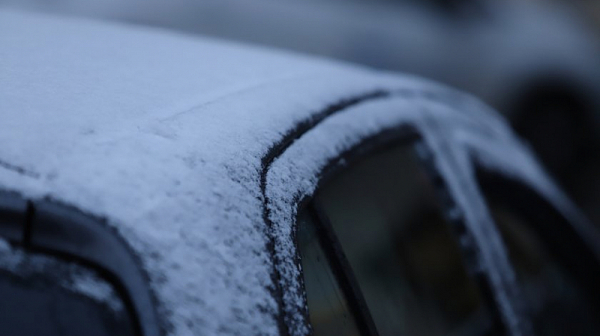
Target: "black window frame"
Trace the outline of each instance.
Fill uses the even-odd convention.
[[[26,253],[32,253],[59,259],[91,269],[111,284],[123,301],[125,308],[133,323],[134,333],[141,336],[160,336],[166,334],[166,325],[158,316],[157,301],[149,287],[149,277],[141,267],[141,261],[114,227],[110,227],[104,220],[50,199],[34,200],[27,199],[16,193],[0,190],[0,236],[13,246],[21,249]]]
[[[328,219],[318,202],[320,187],[339,172],[361,159],[398,145],[406,144],[413,145],[422,164],[424,170],[430,178],[440,203],[442,212],[460,250],[469,276],[473,279],[481,292],[484,306],[489,309],[492,319],[492,329],[502,334],[507,334],[507,329],[494,296],[494,290],[485,272],[485,267],[479,266],[478,249],[473,243],[467,244],[460,243],[467,241],[472,243],[474,239],[468,227],[462,210],[452,196],[443,173],[436,166],[436,158],[432,150],[428,146],[424,138],[414,126],[407,124],[402,125],[384,130],[363,140],[358,144],[343,152],[334,159],[329,161],[321,171],[318,177],[318,182],[314,194],[301,200],[298,204],[297,216],[301,209],[306,209],[315,221],[319,241],[327,256],[335,258],[329,261],[333,271],[348,302],[351,312],[354,316],[362,335],[378,335],[375,326],[365,302],[363,295]],[[292,236],[296,248],[295,256],[298,265],[300,258],[297,239],[298,220],[296,216]],[[302,313],[305,317],[309,316],[303,277],[299,276],[302,289],[305,309]]]

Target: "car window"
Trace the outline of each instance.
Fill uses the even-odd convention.
[[[571,226],[557,211],[534,192],[516,182],[488,173],[480,172],[478,176],[491,214],[500,232],[508,251],[509,258],[514,268],[523,299],[526,312],[531,320],[536,335],[596,335],[600,328],[599,311],[594,299],[598,294],[596,278],[598,270],[592,266],[580,263],[582,258],[589,261],[593,258],[579,253],[583,243],[578,242],[572,231],[567,229]],[[581,282],[582,277],[587,279]]]
[[[112,284],[94,271],[81,265],[51,257],[32,254],[28,252],[5,250],[0,255],[0,308],[2,315],[0,322],[0,335],[41,335],[56,336],[83,335],[98,336],[121,335],[125,336],[137,334],[135,324],[126,305]]]
[[[409,143],[389,148],[361,160],[328,181],[320,189],[312,204],[321,214],[321,225],[329,226],[337,239],[359,288],[378,333],[384,335],[474,335],[489,334],[493,328],[492,318],[486,306],[476,282],[468,274],[459,248],[443,217],[434,188],[414,152],[413,145]],[[323,328],[319,318],[321,304],[318,292],[325,285],[313,283],[315,269],[304,267],[304,275],[310,319],[316,335],[326,335],[317,332]],[[299,244],[302,259],[309,258],[317,247]],[[306,222],[299,221],[299,232],[307,231]],[[322,268],[323,277],[329,272]],[[341,310],[344,305],[336,304]]]
[[[138,265],[138,260],[121,237],[101,220],[83,213],[76,209],[47,200],[29,201],[15,194],[0,192],[0,298],[0,311],[4,317],[0,322],[0,335],[161,335],[160,324],[150,292],[147,286],[147,278]]]
[[[307,300],[310,304],[310,321],[315,335],[360,335],[354,314],[350,309],[349,304],[330,263],[331,258],[327,258],[327,253],[323,248],[319,239],[314,219],[308,212],[303,212],[298,219],[297,243],[302,254],[301,262],[304,275],[304,284],[307,296]]]

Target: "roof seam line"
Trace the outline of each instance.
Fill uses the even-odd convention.
[[[38,179],[40,178],[40,174],[22,167],[0,160],[0,167],[10,171],[15,172],[19,174],[24,176],[33,178]]]

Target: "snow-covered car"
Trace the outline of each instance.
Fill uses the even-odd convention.
[[[206,38],[192,38],[150,29],[0,10],[0,296],[0,334],[7,335],[441,335],[597,335],[600,300],[600,235],[544,172],[526,146],[517,140],[502,118],[474,98],[427,80],[370,70],[341,63]]]
[[[439,81],[475,95],[508,117],[517,132],[529,141],[545,164],[589,214],[600,220],[596,205],[600,200],[600,180],[596,177],[600,162],[600,97],[600,47],[597,36],[567,5],[549,1],[503,0],[405,0],[387,1],[345,0],[284,1],[268,0],[205,0],[199,1],[177,0],[98,0],[94,1],[64,0],[0,0],[7,5],[41,11],[122,21],[259,44],[330,57],[378,68],[415,74]]]

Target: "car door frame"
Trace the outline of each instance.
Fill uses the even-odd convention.
[[[529,335],[528,323],[516,304],[519,294],[514,281],[514,274],[499,235],[489,215],[483,209],[484,201],[477,193],[477,187],[467,172],[463,172],[463,160],[470,159],[454,139],[453,132],[447,131],[439,122],[440,114],[447,118],[449,109],[452,114],[460,114],[464,105],[454,96],[442,97],[433,93],[428,95],[391,96],[380,94],[339,105],[334,109],[302,124],[300,128],[283,140],[275,153],[267,157],[261,177],[261,190],[263,194],[264,208],[263,217],[270,231],[269,247],[273,260],[274,295],[278,301],[280,333],[286,335],[303,335],[309,333],[308,315],[298,252],[295,244],[296,218],[297,211],[314,193],[328,166],[344,165],[343,149],[328,153],[331,157],[322,159],[321,165],[312,172],[312,176],[303,176],[310,181],[302,187],[295,187],[296,183],[287,183],[288,189],[282,185],[295,178],[293,165],[274,167],[279,160],[301,162],[302,157],[291,153],[299,146],[310,146],[311,140],[306,140],[307,144],[301,145],[305,138],[342,126],[343,122],[335,125],[340,118],[356,118],[350,124],[360,128],[357,123],[364,122],[368,124],[375,110],[390,114],[390,109],[401,115],[403,108],[417,110],[409,117],[371,129],[370,135],[361,137],[351,146],[364,152],[369,143],[389,141],[399,134],[402,128],[410,127],[421,136],[423,143],[418,150],[432,173],[434,184],[447,193],[447,200],[456,201],[447,211],[453,231],[457,232],[472,272],[478,272],[489,288],[488,294],[492,296],[504,325],[510,335]],[[477,200],[472,204],[472,197]],[[304,148],[305,153],[311,149]]]

